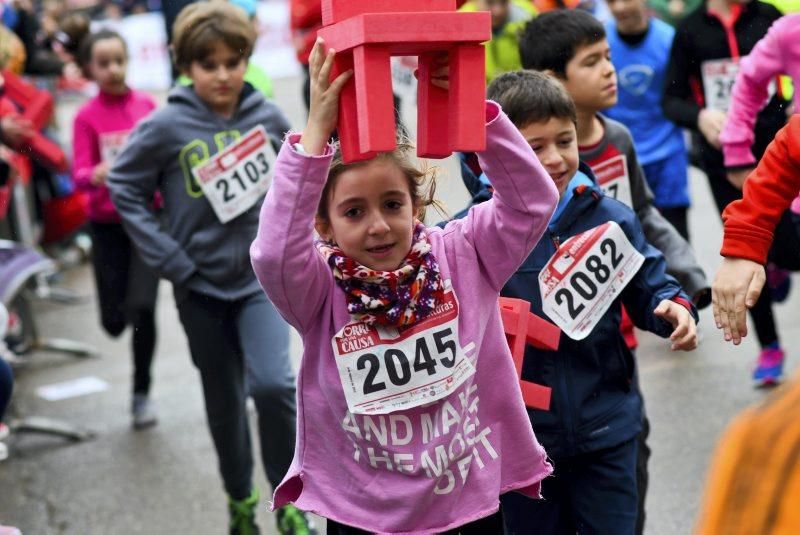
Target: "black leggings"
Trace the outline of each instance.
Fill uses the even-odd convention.
[[[492,515],[475,521],[454,529],[443,532],[443,535],[487,535],[502,534],[504,530],[503,518],[501,512],[499,511]],[[350,527],[328,519],[327,522],[327,531],[328,535],[369,535],[370,532]]]
[[[681,206],[679,207],[663,207],[658,209],[661,214],[678,232],[687,242],[689,242],[688,221],[688,207]]]
[[[156,343],[156,330],[154,310],[158,283],[158,277],[143,264],[121,224],[91,222],[91,230],[93,245],[92,257],[102,326],[109,335],[116,337],[122,333],[127,325],[133,326],[132,347],[134,368],[133,377],[133,393],[148,394],[151,382],[150,370]]]

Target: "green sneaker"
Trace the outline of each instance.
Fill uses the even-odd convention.
[[[317,535],[317,531],[304,512],[290,504],[288,504],[276,510],[277,524],[280,535]]]
[[[256,510],[260,497],[257,489],[254,487],[249,497],[241,500],[234,500],[229,498],[228,503],[230,518],[230,535],[259,535],[260,531],[255,521],[256,515]]]

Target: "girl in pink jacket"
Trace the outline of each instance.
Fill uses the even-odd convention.
[[[754,169],[757,162],[752,149],[755,139],[756,117],[776,88],[776,81],[780,75],[789,75],[794,83],[794,107],[796,112],[800,100],[800,14],[785,15],[773,23],[768,32],[740,62],[739,71],[731,93],[731,102],[720,138],[728,179],[737,189],[742,189],[745,179]],[[800,194],[792,203],[790,212],[784,215],[776,230],[776,244],[783,244],[774,248],[766,268],[768,283],[774,302],[786,300],[791,282],[789,269],[796,269],[800,259],[796,253],[800,228]]]
[[[795,111],[800,111],[800,14],[792,14],[783,17],[774,22],[767,33],[740,63],[739,70],[731,95],[731,102],[724,127],[720,137],[723,150],[725,165],[729,170],[729,178],[740,188],[745,178],[753,169],[757,163],[751,148],[755,139],[754,128],[758,113],[764,106],[768,99],[771,85],[779,75],[789,75],[795,84],[794,101]]]
[[[352,73],[347,72],[328,82],[335,52],[325,53],[319,40],[311,57],[311,105],[308,125],[302,135],[289,135],[276,161],[274,182],[263,205],[258,235],[251,248],[253,265],[264,290],[283,315],[303,336],[304,354],[298,377],[297,439],[293,463],[275,492],[273,508],[292,502],[300,508],[328,518],[328,534],[377,533],[502,533],[498,496],[513,490],[539,498],[540,482],[553,471],[530,426],[501,321],[497,300],[500,289],[529,253],[545,230],[558,198],[557,189],[521,135],[494,102],[486,103],[487,150],[478,156],[495,189],[494,199],[472,209],[466,218],[449,223],[444,229],[424,227],[417,218],[430,199],[421,189],[425,174],[412,165],[407,145],[356,164],[341,164],[328,140],[336,125],[339,93]],[[435,84],[446,87],[446,66]],[[315,244],[314,228],[321,237]]]
[[[127,51],[125,43],[118,33],[104,30],[84,37],[79,49],[79,60],[87,76],[97,83],[100,93],[83,105],[74,120],[73,141],[73,178],[77,188],[88,193],[93,252],[92,256],[102,325],[108,334],[115,337],[120,335],[129,323],[133,328],[132,347],[134,368],[133,393],[131,407],[133,427],[139,429],[155,425],[156,418],[149,396],[151,379],[150,370],[155,347],[156,335],[154,311],[157,292],[158,278],[142,261],[124,230],[105,183],[108,172],[115,156],[122,148],[129,132],[157,106],[149,95],[131,90],[126,84]]]

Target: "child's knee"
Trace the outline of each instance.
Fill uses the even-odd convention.
[[[102,325],[107,334],[115,338],[121,335],[125,328],[127,323],[123,314],[119,314],[112,316],[104,316],[102,319]]]

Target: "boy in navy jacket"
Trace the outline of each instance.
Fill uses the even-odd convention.
[[[531,311],[558,324],[564,332],[556,353],[527,347],[521,378],[553,388],[550,410],[529,409],[530,419],[555,465],[555,475],[543,483],[544,500],[534,501],[512,492],[502,497],[504,515],[509,533],[607,533],[634,534],[637,516],[636,437],[642,426],[642,400],[634,381],[635,361],[620,332],[621,307],[623,303],[637,326],[671,340],[674,351],[695,349],[697,312],[677,282],[665,272],[664,256],[646,241],[636,214],[621,202],[604,195],[587,165],[579,164],[575,106],[563,87],[550,76],[529,70],[503,74],[488,89],[489,98],[497,101],[525,137],[560,190],[561,198],[544,237],[503,289],[503,296],[525,299],[531,303]]]

